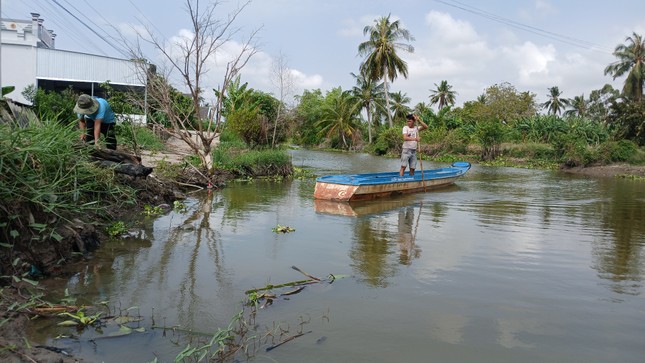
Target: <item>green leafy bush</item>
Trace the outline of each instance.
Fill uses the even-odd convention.
[[[130,121],[125,121],[116,125],[115,129],[117,134],[119,145],[128,145],[131,149],[136,150],[143,149],[153,151],[160,151],[164,149],[164,144],[154,132],[147,127],[134,124]]]
[[[554,149],[551,145],[542,143],[522,143],[518,144],[513,144],[510,146],[506,147],[506,154],[512,157],[518,158],[541,159],[552,159],[556,157],[556,153]]]
[[[400,154],[402,146],[402,142],[401,130],[397,128],[389,128],[380,133],[378,137],[371,147],[371,152],[377,155],[396,154]]]
[[[636,154],[638,149],[635,143],[631,141],[627,140],[621,140],[619,141],[610,141],[603,143],[599,146],[598,151],[599,160],[605,163],[616,162],[624,162],[630,160]]]

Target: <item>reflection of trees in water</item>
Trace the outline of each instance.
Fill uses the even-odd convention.
[[[237,185],[233,188],[227,188],[217,193],[215,205],[222,208],[222,224],[226,224],[232,227],[242,226],[261,208],[272,211],[279,200],[285,197],[289,190],[290,180],[286,180],[279,182],[268,180],[257,180],[243,185]]]
[[[614,181],[604,194],[610,196],[610,203],[601,205],[595,213],[587,213],[598,218],[591,223],[601,225],[603,231],[609,231],[613,238],[603,236],[596,239],[593,245],[593,253],[597,260],[593,267],[599,272],[599,276],[611,281],[611,289],[615,292],[621,294],[639,295],[642,291],[643,269],[645,262],[642,252],[645,245],[645,211],[642,200],[638,195],[643,195],[642,188],[642,183],[636,183],[628,181]]]
[[[365,282],[373,286],[386,287],[388,278],[394,276],[398,265],[410,265],[413,260],[421,257],[421,250],[416,244],[416,236],[422,204],[417,211],[414,206],[407,206],[387,216],[366,217],[357,219],[354,225],[354,235],[356,243],[351,247],[350,256],[354,264],[353,266],[364,278]],[[440,220],[441,213],[433,213],[431,214],[436,217]],[[396,260],[389,258],[393,255],[398,256]],[[396,224],[389,217],[396,217]]]
[[[431,221],[432,219],[433,224],[437,226],[443,223],[447,214],[447,209],[445,203],[434,202],[436,203],[430,203],[430,212],[432,217]]]
[[[525,221],[527,212],[527,202],[512,202],[505,200],[497,200],[479,204],[472,204],[478,208],[474,209],[479,216],[479,221],[485,225],[516,224]]]
[[[195,326],[195,319],[202,301],[196,291],[198,259],[203,244],[209,247],[209,251],[212,255],[214,262],[216,279],[218,283],[222,283],[220,271],[223,267],[220,258],[220,252],[217,247],[215,230],[210,229],[210,216],[213,206],[213,193],[208,193],[206,197],[201,199],[197,207],[192,214],[183,221],[182,226],[173,230],[166,245],[172,244],[175,245],[182,242],[190,241],[190,243],[194,243],[189,256],[187,268],[183,276],[179,289],[179,298],[177,301],[177,309],[180,313],[179,317],[181,325],[188,326]],[[191,225],[196,224],[194,230],[184,228]],[[187,236],[182,233],[186,230],[191,231]]]
[[[357,220],[354,226],[354,232],[356,243],[354,243],[349,253],[353,263],[353,268],[357,270],[362,275],[365,282],[370,285],[380,287],[387,287],[387,278],[394,275],[395,271],[395,264],[388,262],[388,257],[391,252],[391,247],[392,234],[386,221],[381,218],[362,218]]]
[[[152,245],[153,221],[149,219],[145,219],[138,225],[140,229],[131,231],[126,236],[119,238],[111,238],[103,242],[100,248],[92,259],[88,260],[88,264],[67,281],[67,286],[73,294],[83,296],[88,302],[105,301],[112,291],[126,290],[121,282],[133,281],[139,272],[136,267],[137,255],[146,255]],[[132,218],[140,218],[139,214]]]

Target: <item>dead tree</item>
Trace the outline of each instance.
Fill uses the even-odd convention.
[[[241,41],[237,55],[229,55],[224,70],[223,82],[217,88],[217,98],[213,117],[204,118],[199,114],[204,96],[204,90],[210,87],[204,83],[209,69],[217,67],[214,59],[224,57],[223,47],[233,41],[241,29],[234,27],[235,20],[251,1],[245,2],[232,12],[223,21],[216,18],[215,11],[221,2],[215,1],[202,8],[200,0],[185,0],[186,9],[192,24],[191,34],[177,37],[170,43],[162,40],[149,25],[143,32],[137,32],[138,38],[134,44],[121,35],[128,46],[133,59],[140,59],[140,75],[144,77],[148,87],[147,94],[149,103],[154,103],[166,116],[174,134],[186,143],[200,159],[202,167],[210,174],[214,173],[212,158],[213,143],[218,136],[217,131],[221,123],[221,109],[228,86],[250,59],[258,50],[254,43],[258,30],[253,30],[247,38]],[[160,54],[165,67],[156,67],[160,72],[151,74],[151,66],[140,45],[147,44]],[[181,88],[186,89],[193,106],[186,108],[178,104],[176,88],[171,85],[172,79],[179,79],[182,83]]]

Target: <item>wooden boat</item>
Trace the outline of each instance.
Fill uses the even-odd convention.
[[[399,194],[425,191],[445,186],[452,184],[469,170],[472,165],[467,162],[459,161],[454,163],[449,167],[416,171],[414,176],[409,176],[408,172],[401,178],[398,172],[392,172],[334,175],[324,176],[317,178],[314,194],[315,199],[338,201],[348,201],[367,200]]]

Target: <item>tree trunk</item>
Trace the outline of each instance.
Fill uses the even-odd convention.
[[[96,165],[106,168],[112,168],[116,174],[117,173],[129,175],[135,177],[140,177],[145,178],[153,171],[153,167],[147,167],[140,164],[119,163],[107,160],[99,160]]]
[[[387,79],[387,75],[386,77],[385,75],[384,80],[385,95],[386,101],[386,112],[388,117],[389,127],[391,128],[393,127],[393,123],[391,113],[390,107],[389,90]]]
[[[153,167],[147,167],[141,164],[141,158],[137,156],[116,150],[106,149],[101,149],[91,148],[90,153],[91,157],[95,160],[96,164],[101,167],[113,169],[115,173],[125,174],[135,177],[146,177],[153,171]]]
[[[372,131],[371,112],[371,103],[368,103],[367,112],[368,131],[368,136],[369,144],[373,143],[372,142]]]
[[[94,148],[90,150],[90,155],[95,158],[98,159],[106,160],[118,163],[128,163],[137,165],[141,163],[141,158],[137,156],[123,152],[115,150],[107,149],[100,149]]]
[[[279,105],[278,108],[276,117],[274,125],[273,133],[272,138],[271,148],[274,148],[275,146],[276,131],[277,129],[278,121],[280,118],[281,105]]]

